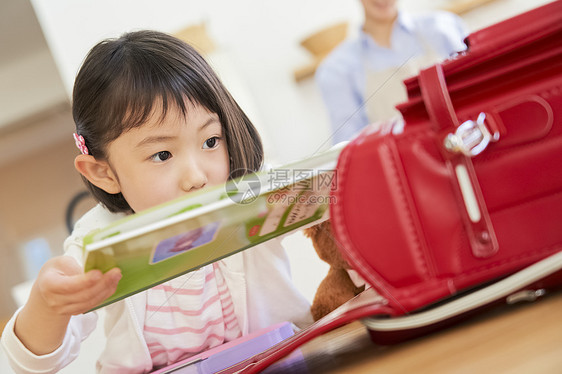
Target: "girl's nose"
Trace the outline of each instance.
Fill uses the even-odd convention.
[[[207,183],[207,177],[204,171],[196,161],[188,161],[182,171],[181,186],[182,190],[186,192],[190,192],[204,187]]]

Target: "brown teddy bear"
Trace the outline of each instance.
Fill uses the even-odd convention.
[[[315,322],[361,292],[365,289],[364,285],[358,287],[352,280],[348,271],[352,268],[342,256],[332,235],[331,224],[329,220],[303,230],[304,234],[311,239],[314,247],[319,257],[330,265],[329,271],[320,284],[315,294],[311,308],[311,312]]]

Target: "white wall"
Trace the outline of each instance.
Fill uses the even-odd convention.
[[[3,65],[0,70],[0,86],[11,88],[0,90],[0,126],[13,123],[23,118],[27,118],[50,109],[54,106],[67,102],[67,97],[60,83],[60,79],[56,72],[55,66],[49,50],[45,49]]]

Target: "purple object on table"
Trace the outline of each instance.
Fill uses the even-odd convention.
[[[262,352],[294,334],[292,324],[288,322],[284,322],[257,331],[194,356],[154,372],[152,374],[207,374],[215,373],[246,359],[254,355]]]

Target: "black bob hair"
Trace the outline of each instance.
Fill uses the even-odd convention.
[[[199,104],[219,117],[230,158],[230,178],[235,178],[260,169],[263,161],[263,146],[258,132],[205,60],[192,46],[170,35],[156,31],[144,30],[127,33],[118,38],[104,40],[93,47],[86,57],[77,75],[74,86],[72,111],[76,127],[76,133],[83,136],[90,155],[99,160],[107,160],[107,145],[128,130],[143,125],[149,118],[156,103],[161,102],[163,119],[171,105],[179,108],[185,116],[189,107],[185,103]],[[96,200],[112,212],[133,212],[121,193],[111,194],[96,186],[83,177],[84,181]]]

